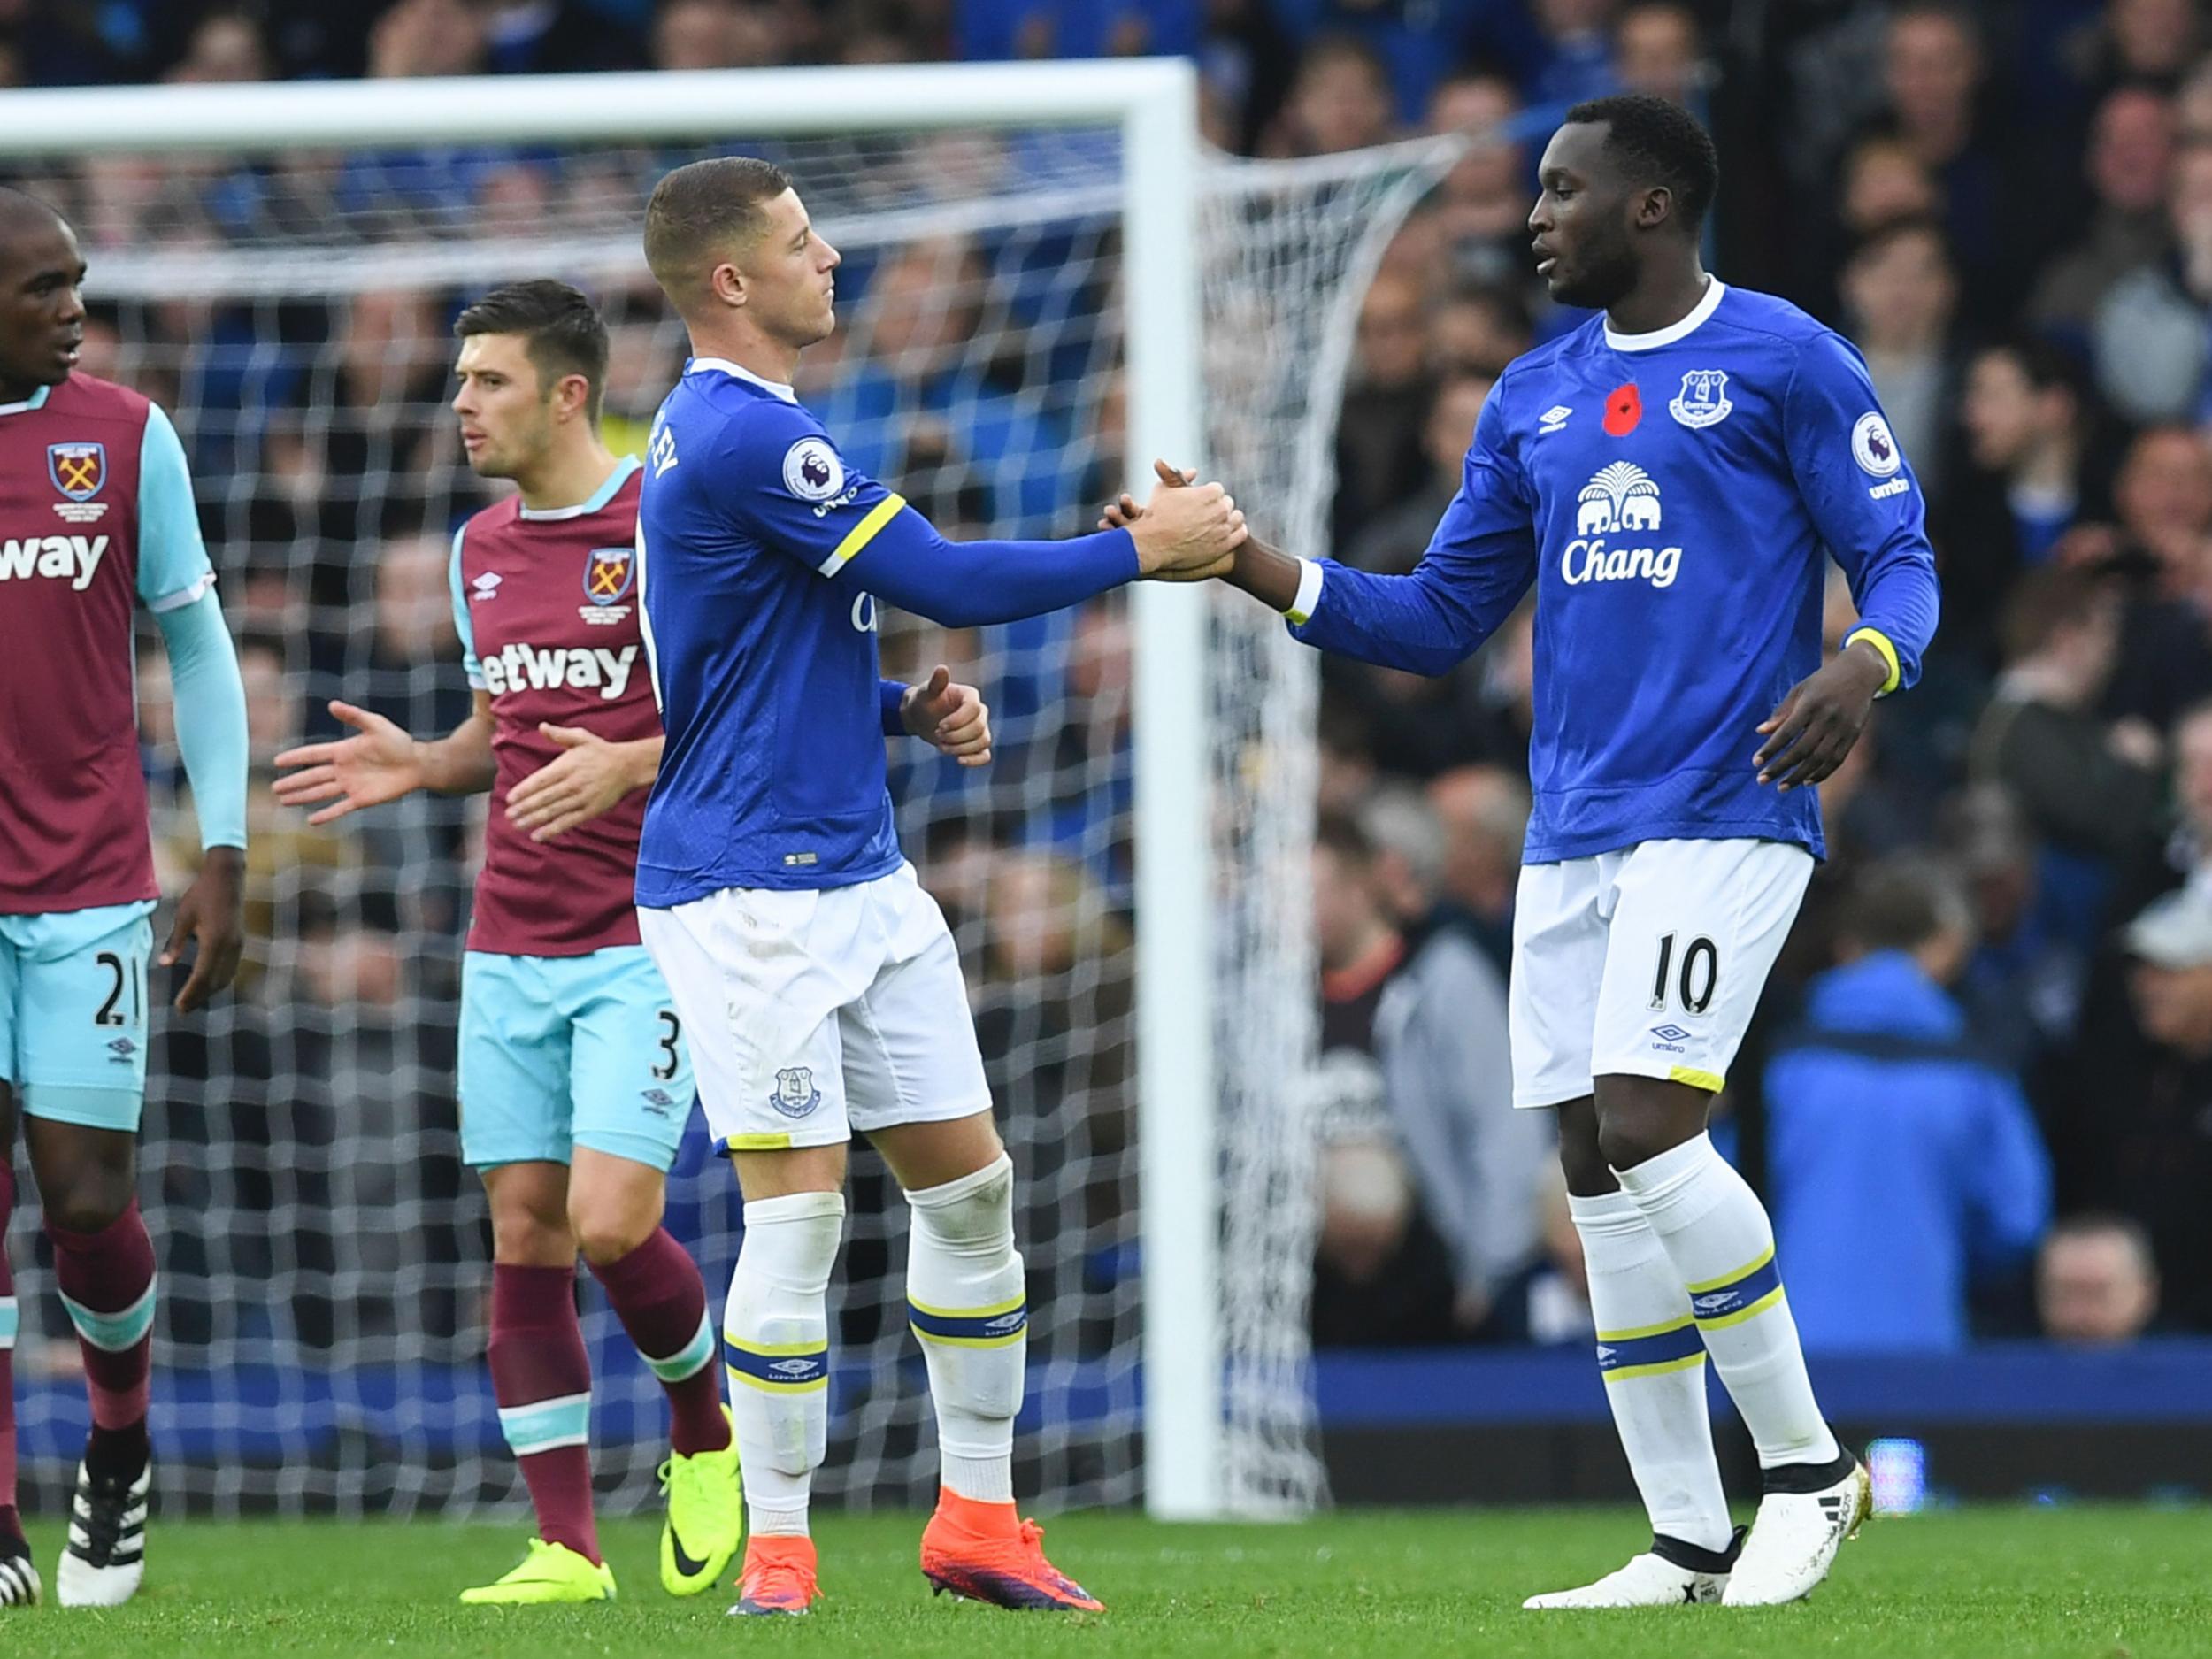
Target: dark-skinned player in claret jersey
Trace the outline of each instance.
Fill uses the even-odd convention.
[[[69,225],[35,197],[0,188],[0,1236],[15,1198],[12,1157],[19,1117],[54,1253],[56,1283],[80,1340],[93,1420],[54,1587],[63,1606],[116,1606],[134,1594],[143,1577],[151,1467],[147,1423],[156,1279],[154,1248],[135,1202],[136,1145],[146,1076],[151,916],[157,899],[137,726],[133,634],[136,604],[153,613],[170,659],[177,739],[204,849],[200,873],[180,899],[160,963],[176,964],[190,940],[197,949],[174,1006],[193,1012],[231,981],[239,963],[248,745],[243,687],[200,533],[185,453],[167,415],[139,393],[75,371],[85,315],[79,291],[87,269]],[[11,1358],[19,1318],[8,1265],[0,1255],[0,1609],[36,1602],[42,1589],[18,1520]]]
[[[1283,611],[1299,640],[1413,673],[1440,673],[1465,658],[1535,589],[1534,805],[1517,900],[1509,1003],[1516,1105],[1555,1111],[1573,1219],[1584,1246],[1607,1397],[1655,1536],[1647,1550],[1591,1585],[1529,1599],[1539,1609],[1786,1602],[1813,1589],[1870,1505],[1866,1472],[1828,1429],[1808,1377],[1763,1205],[1707,1138],[1706,1119],[1824,848],[1816,786],[1852,749],[1875,698],[1913,684],[1937,620],[1938,593],[1921,495],[1851,345],[1785,301],[1728,287],[1701,267],[1701,226],[1719,183],[1712,142],[1692,116],[1658,98],[1624,96],[1574,106],[1542,157],[1531,227],[1538,272],[1559,302],[1603,313],[1509,365],[1481,411],[1459,491],[1413,573],[1384,577],[1245,542],[1225,580]],[[1750,1432],[1763,1473],[1762,1502],[1747,1537],[1732,1526],[1711,1446],[1703,1373],[1709,1357]],[[1831,557],[1846,571],[1862,617],[1836,657],[1821,661],[1821,596]],[[1108,522],[1142,516],[1125,496]]]

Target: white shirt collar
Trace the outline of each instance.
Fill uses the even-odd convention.
[[[541,509],[518,508],[518,517],[524,520],[537,522],[572,519],[603,510],[641,464],[634,455],[621,457],[606,480],[585,501],[563,507]]]
[[[787,403],[798,403],[795,391],[791,385],[770,381],[733,362],[720,357],[694,357],[688,365],[686,373],[695,370],[714,370],[756,385]]]
[[[1606,344],[1615,350],[1628,351],[1649,350],[1677,342],[1696,330],[1713,314],[1726,292],[1725,285],[1717,277],[1709,277],[1705,293],[1689,312],[1675,323],[1656,331],[1632,334],[1616,332],[1608,320],[1604,331]]]

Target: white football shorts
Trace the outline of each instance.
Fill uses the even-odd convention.
[[[728,888],[670,909],[639,909],[641,936],[669,987],[688,1041],[700,1098],[718,1153],[826,1145],[899,1124],[952,1119],[990,1110],[990,1098],[954,942],[941,910],[908,863],[891,874],[851,887],[796,890]]]
[[[1509,997],[1515,1105],[1546,1108],[1591,1094],[1596,1076],[1623,1074],[1677,1080],[1717,1092],[1721,1088],[1801,903],[1815,863],[1798,844],[1762,840],[1654,840],[1619,852],[1523,867],[1517,887]]]

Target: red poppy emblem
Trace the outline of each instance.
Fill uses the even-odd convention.
[[[1606,402],[1602,425],[1605,432],[1612,437],[1624,437],[1633,431],[1640,421],[1642,409],[1640,392],[1635,383],[1630,381],[1610,394]]]

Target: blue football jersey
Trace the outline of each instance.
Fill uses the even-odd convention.
[[[783,388],[718,359],[695,359],[657,412],[648,445],[638,526],[639,583],[649,661],[662,712],[666,747],[645,816],[638,864],[637,903],[668,908],[728,887],[814,888],[854,885],[895,871],[902,862],[887,785],[873,597],[837,575],[902,512],[902,498],[848,467],[820,424]]]
[[[1880,410],[1863,361],[1848,342],[1788,303],[1713,281],[1688,318],[1654,334],[1621,336],[1601,317],[1512,363],[1483,407],[1459,490],[1417,571],[1397,578],[1310,563],[1291,620],[1295,635],[1314,646],[1419,672],[1438,673],[1465,658],[1535,586],[1535,718],[1530,760],[1534,803],[1524,859],[1540,864],[1622,849],[1648,840],[1764,838],[1824,851],[1816,792],[1757,783],[1757,727],[1820,662],[1823,588],[1830,554],[1847,574],[1866,634],[1892,665],[1887,691],[1913,683],[1937,620],[1938,594],[1920,488]]]

